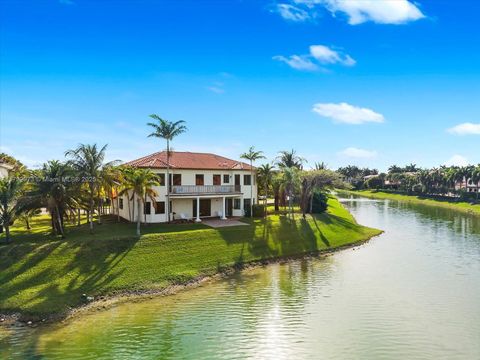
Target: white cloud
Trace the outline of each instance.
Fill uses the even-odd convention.
[[[461,155],[458,155],[458,154],[453,156],[445,162],[445,165],[448,166],[465,166],[469,165],[468,159]]]
[[[458,135],[480,135],[480,123],[476,124],[467,122],[468,123],[463,123],[455,126],[447,130],[451,133]]]
[[[377,156],[377,152],[354,147],[348,147],[339,153],[340,155],[345,156],[351,158],[373,158]]]
[[[278,4],[275,8],[275,12],[277,12],[285,19],[290,21],[301,22],[312,19],[310,15],[307,11],[295,6],[288,4]]]
[[[347,54],[343,54],[328,47],[323,45],[310,45],[310,52],[311,56],[323,64],[334,64],[339,63],[347,66],[351,66],[355,65],[356,61]]]
[[[424,18],[425,16],[414,2],[407,0],[292,0],[297,7],[303,6],[307,12],[309,11],[313,12],[318,7],[325,7],[334,17],[337,13],[341,13],[347,16],[349,25],[358,25],[370,21],[381,24],[402,24]]]
[[[370,122],[379,123],[383,123],[385,119],[383,115],[376,112],[370,109],[353,106],[347,103],[343,102],[338,104],[332,103],[319,103],[315,104],[312,110],[323,117],[329,118],[339,123],[354,124],[362,124]]]
[[[318,66],[310,60],[308,56],[305,56],[293,55],[289,57],[281,56],[274,56],[273,59],[279,61],[283,62],[287,64],[291,67],[298,70],[309,71],[313,71],[318,70]]]
[[[346,66],[352,66],[356,64],[356,61],[349,55],[324,45],[311,45],[309,48],[309,55],[292,55],[288,57],[282,56],[274,56],[273,59],[284,62],[294,69],[301,70],[313,71],[321,69],[320,65],[331,65],[338,64]]]
[[[208,86],[207,89],[217,94],[222,94],[226,91],[224,89],[216,86]]]

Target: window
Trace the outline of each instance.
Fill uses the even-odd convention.
[[[165,202],[163,201],[159,201],[155,203],[155,214],[165,214]]]
[[[165,186],[165,174],[157,174],[157,180],[160,186]]]
[[[213,185],[221,185],[221,175],[213,175]]]
[[[234,199],[234,201],[233,208],[237,210],[240,210],[241,208],[241,203],[240,199]]]
[[[172,177],[173,177],[173,181],[172,182],[171,180],[172,185],[176,186],[180,186],[181,184],[181,174],[170,174],[170,178],[172,181]]]
[[[244,199],[244,211],[249,214],[250,212],[250,203],[251,203],[250,199]]]
[[[226,175],[223,175],[223,183],[225,184],[229,184],[230,182],[230,176],[228,174],[224,174]]]
[[[196,174],[195,177],[195,185],[199,186],[203,186],[204,184],[204,175],[202,174]]]
[[[235,174],[235,178],[234,179],[235,183],[233,183],[237,186],[240,186],[241,185],[240,182],[240,174]]]
[[[251,185],[251,175],[244,175],[244,185]]]
[[[151,214],[151,202],[147,202],[149,201],[145,202],[144,209],[144,214],[149,215]]]
[[[123,209],[123,198],[119,198],[119,209]]]

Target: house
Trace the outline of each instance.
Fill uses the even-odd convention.
[[[0,178],[2,178],[7,177],[9,173],[13,168],[13,166],[9,164],[1,162],[0,163]]]
[[[457,181],[455,184],[455,190],[464,190],[465,192],[474,193],[480,192],[480,181],[476,184],[472,179],[464,177],[462,181]]]
[[[194,219],[199,223],[202,218],[217,217],[224,219],[230,216],[243,216],[250,205],[251,197],[253,197],[253,202],[257,204],[257,194],[256,175],[252,177],[250,165],[245,163],[208,153],[182,152],[171,152],[170,159],[170,219]],[[149,169],[158,175],[158,182],[161,184],[153,189],[158,193],[154,203],[148,199],[142,212],[142,221],[152,223],[167,222],[166,210],[167,190],[166,186],[167,156],[166,151],[161,151],[124,164],[132,167]],[[118,199],[119,215],[125,219],[132,221],[137,220],[137,201],[130,196],[124,195]]]

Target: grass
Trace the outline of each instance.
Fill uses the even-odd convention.
[[[173,284],[181,284],[200,276],[213,274],[226,267],[258,260],[298,255],[336,248],[345,245],[365,241],[381,231],[359,225],[345,208],[335,199],[329,199],[329,212],[309,217],[304,221],[298,213],[293,220],[283,215],[271,215],[266,219],[245,219],[251,225],[213,229],[201,224],[151,225],[143,227],[144,234],[139,238],[135,236],[135,224],[109,222],[95,228],[95,234],[90,236],[87,224],[68,227],[67,239],[63,240],[49,236],[49,217],[39,216],[32,222],[33,230],[27,232],[20,224],[12,227],[13,243],[0,246],[0,313],[20,312],[25,315],[36,316],[65,313],[71,308],[82,304],[82,294],[95,295],[107,295],[129,291],[161,289]]]
[[[340,190],[343,192],[364,196],[369,198],[380,199],[388,199],[419,204],[420,204],[445,208],[477,215],[480,215],[480,204],[474,205],[467,202],[460,202],[452,200],[440,200],[422,197],[423,196],[407,195],[370,190],[350,191]]]

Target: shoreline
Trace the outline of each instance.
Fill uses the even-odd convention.
[[[366,244],[372,239],[383,234],[385,232],[379,229],[380,233],[372,235],[365,239],[333,248],[314,252],[307,252],[296,255],[275,257],[228,266],[213,274],[209,275],[201,275],[184,283],[178,284],[173,284],[161,289],[150,289],[131,291],[121,291],[108,295],[100,296],[96,299],[86,304],[72,308],[66,312],[49,314],[44,316],[23,314],[22,313],[0,314],[0,327],[13,327],[17,326],[22,327],[27,326],[32,328],[55,323],[61,323],[70,321],[80,316],[89,314],[94,312],[107,310],[115,306],[129,302],[135,302],[152,299],[158,297],[174,295],[180,292],[196,288],[212,281],[220,280],[228,277],[237,272],[241,272],[275,264],[281,264],[306,259],[320,259],[333,255],[338,252],[356,248]]]
[[[443,201],[427,198],[422,198],[415,195],[399,194],[380,191],[376,192],[375,191],[349,190],[338,190],[339,194],[343,193],[345,194],[362,196],[366,198],[384,200],[390,200],[410,203],[428,206],[431,207],[436,207],[461,212],[465,214],[476,216],[480,216],[480,205],[472,205],[466,202],[455,202]],[[477,206],[477,208],[473,207]]]

